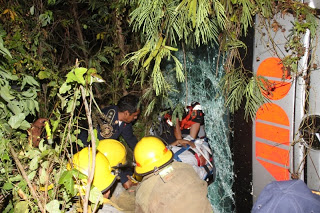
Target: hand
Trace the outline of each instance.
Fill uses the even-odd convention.
[[[127,190],[132,187],[137,185],[138,184],[131,181],[131,177],[128,175],[127,174],[128,181],[123,184],[122,184],[125,189]]]
[[[176,140],[174,143],[170,144],[173,145],[177,146],[181,145],[185,147],[188,145],[189,145],[193,148],[195,148],[195,144],[192,142],[187,140],[181,139]]]

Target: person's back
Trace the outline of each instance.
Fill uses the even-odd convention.
[[[135,212],[144,213],[165,213],[169,212],[172,213],[176,212],[191,213],[209,213],[213,211],[207,197],[207,183],[199,178],[191,165],[179,162],[174,162],[161,170],[158,175],[151,174],[143,178],[142,182],[138,187],[136,194],[136,201]],[[162,177],[161,172],[170,172]],[[165,171],[167,170],[173,170],[171,171]]]

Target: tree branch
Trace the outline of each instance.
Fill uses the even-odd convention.
[[[96,150],[96,146],[95,135],[94,135],[92,122],[91,115],[91,110],[86,99],[86,92],[82,85],[81,84],[80,88],[84,105],[85,107],[86,114],[88,121],[89,128],[89,132],[91,136],[92,152],[92,162],[91,167],[89,170],[88,179],[86,188],[86,192],[84,202],[84,210],[83,208],[84,213],[87,213],[88,209],[88,203],[90,192],[91,183],[92,183],[94,175],[95,166]]]
[[[19,160],[17,155],[13,148],[9,144],[9,148],[19,170],[22,176],[26,181],[28,185],[30,192],[36,201],[37,201],[38,205],[39,208],[41,212],[45,213],[45,210],[40,201],[38,196],[29,179],[22,165]]]

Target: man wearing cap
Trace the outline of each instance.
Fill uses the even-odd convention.
[[[274,181],[267,185],[262,191],[252,209],[252,213],[320,213],[320,196],[312,193],[305,183],[301,180],[290,180],[288,181]]]

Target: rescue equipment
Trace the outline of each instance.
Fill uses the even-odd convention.
[[[149,136],[147,137],[143,137],[137,144],[134,150],[134,157],[136,165],[135,166],[135,174],[143,176],[150,173],[155,172],[160,169],[172,162],[173,158],[173,152],[165,146],[161,139],[158,138],[153,136]]]
[[[111,173],[111,168],[110,164],[108,160],[102,153],[98,152],[96,154],[94,174],[94,178],[92,184],[92,185],[96,187],[103,193],[107,191],[112,185],[115,181],[116,180],[116,176]],[[77,153],[73,155],[72,164],[72,165],[68,163],[67,167],[68,171],[72,169],[72,166],[74,168],[83,174],[87,176],[89,175],[89,170],[91,166],[92,162],[92,152],[91,148],[86,147]],[[86,184],[87,179],[81,180],[83,184],[82,185]]]

